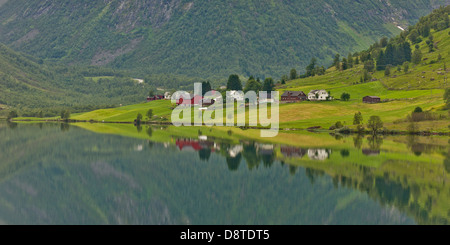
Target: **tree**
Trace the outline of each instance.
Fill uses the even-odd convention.
[[[361,112],[357,112],[359,113],[355,113],[353,121],[353,125],[361,125],[363,122],[363,117]]]
[[[343,58],[342,63],[342,70],[345,70],[349,68],[348,66],[348,62],[346,58]]]
[[[266,78],[264,81],[264,82],[263,86],[261,90],[264,91],[265,91],[269,92],[274,91],[274,86],[275,88],[274,82],[272,78]]]
[[[146,114],[149,120],[151,120],[151,119],[153,116],[153,111],[154,110],[150,109],[146,112],[148,113]]]
[[[12,120],[10,119],[14,118],[18,117],[18,115],[16,111],[13,110],[9,112],[7,118],[8,120]]]
[[[387,65],[385,69],[384,75],[387,77],[390,76],[391,72],[390,69],[391,71],[391,66],[389,65]]]
[[[315,70],[316,62],[317,62],[316,58],[312,57],[314,58],[311,58],[310,64],[306,67],[306,75],[307,77],[314,76],[315,74]]]
[[[62,110],[60,114],[61,119],[66,120],[66,121],[69,120],[70,116],[70,111],[68,110]]]
[[[364,64],[364,69],[368,71],[369,72],[373,72],[375,67],[374,64],[375,63],[371,60],[367,60],[369,61],[365,61]]]
[[[281,78],[281,84],[285,84],[287,80],[288,81],[289,80],[287,75],[283,75]]]
[[[363,81],[366,82],[370,81],[372,78],[369,72],[365,69],[364,68],[363,75]]]
[[[341,121],[339,121],[335,123],[335,128],[338,129],[342,128],[343,127],[343,123],[342,125]]]
[[[348,66],[348,68],[353,68],[353,65],[354,61],[351,53],[349,53],[348,56],[347,60]]]
[[[294,67],[292,70],[291,68],[290,75],[290,80],[292,80],[297,79],[298,75],[296,70]]]
[[[419,64],[422,60],[422,51],[421,53],[420,49],[417,49],[413,52],[412,57],[412,62],[415,64]]]
[[[135,121],[137,125],[140,125],[141,122],[143,117],[141,113],[138,113],[137,116],[136,121]]]
[[[234,74],[232,74],[231,76],[230,74],[227,84],[227,90],[234,90],[241,91],[242,89],[242,83],[238,75]]]
[[[413,29],[410,33],[408,37],[413,44],[417,42],[419,37],[419,34],[416,29]]]
[[[422,108],[420,107],[416,107],[414,111],[414,113],[419,113],[423,112]]]
[[[383,128],[383,123],[379,116],[371,116],[368,122],[367,127],[371,130],[373,135],[377,134],[378,131]]]
[[[380,46],[383,48],[387,46],[388,42],[388,38],[386,37],[382,37],[380,40]]]
[[[349,101],[350,97],[350,94],[345,92],[343,94],[342,92],[340,99],[341,97],[341,100],[345,101]]]
[[[150,97],[151,97],[155,96],[155,92],[154,89],[150,89],[148,95]]]
[[[249,91],[253,91],[258,94],[262,87],[261,83],[257,81],[253,78],[250,78],[247,82],[243,91],[245,93],[247,93]]]
[[[447,88],[445,91],[444,95],[444,99],[446,103],[446,106],[449,110],[450,108],[450,88]]]
[[[339,64],[340,62],[340,55],[338,54],[337,53],[334,57],[333,63],[332,66],[335,66],[337,69],[338,71],[340,68]]]
[[[403,69],[406,74],[409,70],[409,63],[408,62],[404,62],[403,65]]]
[[[206,81],[202,82],[202,96],[203,96],[208,92],[212,90],[211,86],[210,81]]]

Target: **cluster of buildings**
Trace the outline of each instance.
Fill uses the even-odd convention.
[[[292,103],[304,101],[308,100],[311,101],[322,101],[331,100],[333,99],[326,90],[312,90],[307,95],[302,91],[285,91],[281,96],[281,102],[284,103]]]
[[[285,91],[281,96],[280,103],[294,103],[304,101],[321,101],[334,100],[326,90],[311,90],[307,95],[302,91]],[[185,95],[179,95],[176,99],[176,105],[197,105],[201,104],[205,106],[209,106],[215,103],[215,99],[209,98],[204,98],[203,96],[190,93]],[[147,98],[147,102],[164,99],[169,100],[171,99],[171,95],[168,91],[163,95],[157,95]],[[381,101],[380,97],[374,96],[366,96],[362,99],[364,103],[380,103]],[[230,96],[234,99],[239,101],[244,99],[242,95],[239,91],[229,91]],[[275,98],[271,98],[271,93],[267,93],[267,99],[258,101],[261,103],[269,103],[274,102]],[[217,91],[212,91],[214,95]]]

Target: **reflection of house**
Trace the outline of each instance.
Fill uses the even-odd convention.
[[[257,150],[260,155],[273,155],[274,150],[274,146],[270,144],[257,144],[256,146]]]
[[[198,151],[202,149],[202,147],[199,142],[199,141],[187,139],[178,139],[176,142],[176,144],[180,150],[186,150],[193,149],[194,151]]]
[[[363,149],[362,152],[364,155],[369,156],[376,156],[380,154],[380,150],[367,149]]]
[[[280,149],[281,149],[281,153],[286,157],[290,157],[301,158],[305,155],[307,154],[307,150],[305,149],[293,147],[283,146],[281,146]]]
[[[305,101],[307,98],[306,94],[302,91],[285,91],[281,96],[281,102],[284,103],[292,103],[296,102]]]
[[[324,101],[328,99],[329,95],[327,91],[325,90],[313,90],[309,92],[308,96],[308,100],[313,101]]]
[[[187,139],[177,139],[176,144],[177,147],[181,150],[191,150],[198,151],[204,149],[212,149],[212,151],[214,151],[215,145],[215,143],[211,141],[206,141],[207,137],[206,136],[199,136],[199,140]]]
[[[312,160],[324,160],[328,158],[329,158],[330,154],[331,154],[331,150],[323,149],[308,149],[308,157]]]
[[[376,96],[367,96],[363,97],[363,102],[366,103],[378,103],[382,100],[378,97]]]
[[[233,158],[237,156],[237,155],[243,151],[243,146],[241,145],[236,145],[229,148],[228,152],[229,156],[233,157]]]

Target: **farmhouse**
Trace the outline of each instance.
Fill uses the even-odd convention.
[[[285,91],[281,96],[281,102],[284,103],[293,103],[303,101],[305,101],[307,98],[306,94],[302,91]]]
[[[380,103],[381,99],[379,97],[375,96],[367,96],[363,97],[363,102],[366,103]]]
[[[176,100],[176,104],[179,105],[199,105],[201,102],[203,98],[201,95],[187,94],[180,94]]]
[[[329,99],[329,93],[325,90],[313,90],[309,92],[308,96],[308,100],[313,101],[324,101]]]
[[[154,96],[148,96],[147,98],[147,102],[156,100],[160,100],[164,99],[164,96],[162,95],[156,95]]]

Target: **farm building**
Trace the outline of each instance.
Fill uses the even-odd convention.
[[[176,99],[176,104],[179,105],[200,105],[203,98],[201,95],[187,94],[182,94],[176,97],[179,97],[177,98]]]
[[[375,96],[366,96],[363,98],[363,102],[366,103],[378,103],[382,100],[379,97]]]
[[[325,90],[313,90],[309,92],[308,96],[308,100],[313,101],[324,101],[329,99],[329,93]]]
[[[281,102],[284,103],[291,103],[303,101],[307,100],[307,98],[306,94],[302,91],[285,91],[281,96]]]

